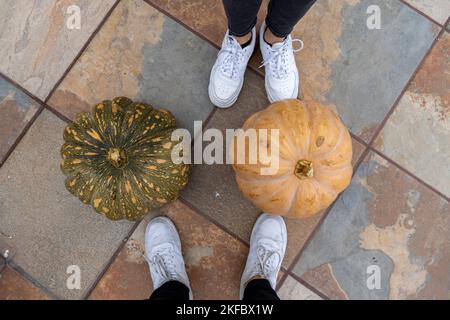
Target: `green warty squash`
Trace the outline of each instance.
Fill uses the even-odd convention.
[[[171,141],[171,134],[177,127],[175,118],[169,111],[162,109],[157,110],[147,104],[135,102],[125,97],[119,97],[112,100],[106,100],[96,105],[90,113],[86,112],[78,114],[73,122],[66,127],[64,133],[65,142],[61,149],[61,169],[67,177],[65,183],[67,189],[84,203],[89,204],[99,213],[112,220],[128,219],[135,220],[142,217],[152,209],[157,208],[176,199],[181,189],[187,184],[189,168],[187,164],[174,164],[171,159],[172,148],[179,142]]]

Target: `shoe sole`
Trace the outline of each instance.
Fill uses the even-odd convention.
[[[177,243],[178,244],[181,250],[181,239],[180,239],[178,231],[174,223],[167,217],[163,216],[159,216],[154,218],[147,224],[146,231],[146,235],[148,229],[150,225],[159,221],[168,225],[176,235]],[[189,289],[189,299],[193,301],[193,296],[192,289],[189,282],[187,286]]]
[[[275,216],[277,215],[271,215],[266,213],[262,213],[258,218],[253,227],[250,239],[250,247],[252,246],[254,237],[255,230],[257,230],[260,224],[265,220],[267,216]],[[287,245],[287,236],[286,238],[287,233],[287,229],[285,224],[283,220],[282,227],[283,231],[282,233],[284,237],[283,238],[283,247],[282,256],[284,257]],[[242,301],[243,297],[245,291],[243,279],[241,276],[240,291],[240,298]],[[282,216],[278,216],[282,219],[284,218],[280,217]]]
[[[296,99],[298,98],[298,94],[299,88],[298,90],[299,84],[299,76],[297,72],[296,77],[296,81],[295,79],[296,85],[293,94],[289,97],[282,99],[274,99],[271,94],[269,89],[268,88],[266,77],[265,78],[265,87],[268,99],[270,103],[274,103],[274,102],[283,100],[292,99]]]
[[[228,108],[235,104],[239,96],[242,89],[245,75],[245,72],[239,84],[239,86],[235,94],[230,97],[229,99],[225,100],[223,100],[217,97],[213,89],[213,79],[212,75],[215,70],[214,66],[211,72],[210,79],[211,79],[208,87],[208,91],[209,97],[211,101],[216,107],[221,108],[223,109]]]

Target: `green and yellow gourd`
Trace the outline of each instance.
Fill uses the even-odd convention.
[[[124,97],[119,97],[112,100],[106,100],[96,105],[90,113],[85,112],[77,115],[74,121],[65,128],[64,135],[65,142],[61,149],[61,169],[67,177],[65,183],[67,189],[84,203],[89,204],[99,213],[112,220],[128,219],[135,220],[142,217],[152,209],[157,208],[176,199],[181,189],[187,184],[189,168],[187,164],[176,164],[172,162],[171,153],[177,142],[171,140],[172,133],[177,127],[175,118],[169,111],[162,109],[158,110],[145,103],[138,103]]]

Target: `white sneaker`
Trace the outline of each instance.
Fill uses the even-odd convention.
[[[189,288],[190,299],[193,300],[192,292],[186,271],[181,249],[181,242],[176,228],[169,218],[163,217],[156,217],[150,221],[146,228],[145,241],[145,247],[146,257],[149,264],[150,272],[153,283],[153,288],[156,289],[166,282],[173,280],[179,281]]]
[[[285,252],[287,243],[287,233],[286,226],[282,217],[263,213],[257,220],[253,228],[250,240],[250,247],[246,265],[241,278],[240,293],[240,298],[243,298],[245,288],[248,282],[254,277],[259,276],[269,281],[273,289],[275,290],[277,278]]]
[[[218,54],[217,59],[212,69],[210,77],[210,81],[208,90],[210,99],[214,105],[221,108],[225,108],[229,107],[235,103],[243,86],[244,76],[247,64],[254,50],[256,39],[256,29],[253,27],[251,43],[244,48],[243,49],[234,37],[229,35],[229,31],[226,32],[224,39],[222,43],[222,47]]]
[[[298,94],[299,80],[299,75],[294,56],[294,52],[297,52],[303,49],[303,42],[299,39],[292,40],[291,35],[287,36],[283,42],[270,45],[265,42],[264,35],[266,28],[265,22],[261,25],[260,34],[260,48],[263,58],[263,62],[260,67],[265,66],[265,85],[269,101],[271,102],[287,99],[297,98]],[[292,42],[300,42],[300,48],[293,51]]]

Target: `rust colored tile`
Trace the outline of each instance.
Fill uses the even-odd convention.
[[[450,138],[450,34],[445,31],[438,40],[398,104],[396,108],[378,137],[375,144],[376,148],[449,198],[450,196],[450,148],[449,144]]]
[[[449,299],[450,261],[450,243],[447,236],[450,231],[450,206],[449,202],[375,153],[370,153],[363,162],[356,173],[349,188],[343,193],[300,258],[293,271],[297,275],[332,298],[367,299],[391,299],[395,300],[414,299]]]
[[[46,300],[50,298],[42,291],[14,270],[8,267],[6,267],[0,274],[0,300]]]
[[[333,300],[343,300],[348,298],[345,292],[340,288],[339,284],[334,277],[331,268],[329,264],[324,264],[318,267],[307,271],[302,277],[302,279],[309,283],[314,284],[315,288],[320,288],[320,291],[324,294],[329,298]]]
[[[239,285],[241,274],[243,270],[248,250],[244,244],[229,235],[222,230],[193,211],[180,202],[177,201],[146,217],[139,225],[117,258],[101,280],[91,295],[90,299],[145,299],[149,297],[152,291],[151,281],[147,263],[144,257],[144,236],[147,223],[154,216],[163,214],[171,218],[174,222],[179,232],[182,243],[183,253],[195,299],[239,299]]]
[[[223,5],[222,0],[148,0],[148,2],[161,9],[206,38],[220,48],[223,37],[227,29],[228,24]],[[259,27],[265,16],[268,1],[264,0],[258,15],[257,31]]]

